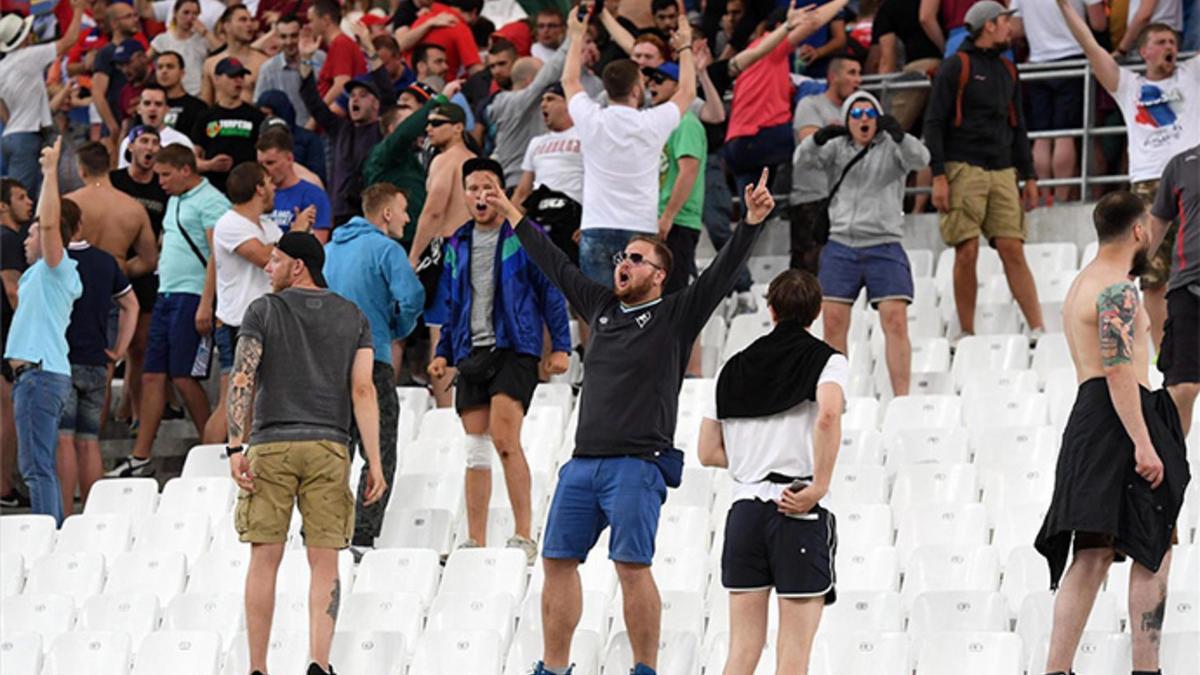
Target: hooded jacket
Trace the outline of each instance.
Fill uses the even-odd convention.
[[[509,349],[521,354],[542,357],[543,325],[549,328],[553,351],[571,352],[569,322],[565,298],[528,256],[510,224],[506,221],[501,226],[496,251],[493,314],[496,348]],[[443,249],[444,267],[440,280],[442,291],[439,296],[447,299],[447,321],[443,325],[435,353],[455,365],[472,351],[470,317],[472,296],[470,255],[475,222],[469,221],[447,240]]]
[[[902,238],[904,186],[907,174],[928,164],[930,152],[915,136],[906,134],[900,143],[896,143],[889,134],[878,130],[864,157],[851,168],[829,205],[830,239],[846,246],[863,247],[899,242]],[[798,148],[796,166],[820,169],[826,172],[830,189],[834,186],[844,169],[862,149],[849,135],[837,136],[821,146],[816,146],[815,135],[809,135]],[[841,108],[842,121],[849,128],[848,112],[855,103],[866,100],[882,112],[880,102],[869,93],[859,91],[847,98]]]
[[[330,290],[354,302],[369,320],[377,361],[390,361],[392,340],[405,338],[413,329],[424,305],[424,289],[413,272],[404,249],[363,217],[354,217],[333,232],[332,240],[325,246],[326,258],[323,272]]]
[[[425,131],[428,116],[435,105],[448,102],[446,98],[440,94],[425,102],[423,106],[403,121],[371,150],[361,169],[367,186],[382,182],[388,182],[403,190],[406,196],[409,221],[405,228],[403,240],[406,246],[411,244],[419,218],[427,196],[426,187],[427,172],[421,161],[420,151],[415,142]]]
[[[1021,178],[1036,178],[1020,95],[1020,82],[1015,82],[997,49],[981,49],[968,39],[959,50],[968,55],[970,66],[970,78],[962,94],[962,125],[955,126],[956,108],[962,64],[956,53],[941,64],[934,79],[925,117],[923,135],[931,154],[931,165],[934,176],[944,175],[946,162],[962,162],[991,171],[1015,168]],[[1016,114],[1016,127],[1009,124],[1010,103]]]
[[[266,107],[271,109],[275,116],[286,122],[293,139],[295,161],[315,173],[323,183],[326,182],[326,154],[324,140],[317,134],[297,124],[295,108],[286,94],[279,90],[268,90],[261,93],[256,102],[256,107],[261,108]]]

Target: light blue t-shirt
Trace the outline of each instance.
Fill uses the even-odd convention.
[[[269,217],[285,233],[289,231],[298,211],[302,211],[310,205],[315,205],[317,211],[314,229],[328,229],[332,228],[331,206],[327,195],[324,190],[313,184],[301,179],[297,184],[285,189],[276,189],[273,210]]]
[[[82,294],[83,287],[76,262],[64,253],[64,257],[57,267],[50,268],[43,259],[38,261],[21,275],[18,288],[18,305],[12,321],[4,355],[6,359],[16,359],[42,364],[42,368],[49,372],[70,376],[71,369],[68,357],[69,347],[66,335],[74,303]]]
[[[217,220],[232,206],[225,196],[206,179],[202,179],[199,185],[180,196],[172,196],[168,201],[163,221],[162,251],[159,260],[159,293],[190,293],[198,295],[203,294],[207,263],[202,263],[181,232],[181,224],[206,261],[211,256],[206,233],[214,228]]]

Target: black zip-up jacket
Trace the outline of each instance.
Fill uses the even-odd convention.
[[[963,92],[961,126],[956,126],[957,99],[962,65],[957,53],[942,62],[933,81],[932,90],[925,114],[924,139],[931,153],[931,166],[935,177],[945,174],[945,162],[962,162],[991,171],[1015,167],[1020,178],[1036,178],[1022,107],[1020,88],[1001,59],[1000,50],[978,48],[968,40],[960,49],[968,54],[970,61],[970,78]],[[1010,124],[1010,109],[1016,109],[1016,127]]]

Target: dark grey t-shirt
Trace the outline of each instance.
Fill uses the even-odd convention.
[[[1200,282],[1200,227],[1196,227],[1200,220],[1200,144],[1178,154],[1169,161],[1163,172],[1152,211],[1153,215],[1168,222],[1178,220],[1178,226],[1172,251],[1172,262],[1169,289],[1172,290]]]
[[[493,346],[496,341],[493,319],[495,291],[495,277],[496,249],[499,237],[499,227],[490,229],[475,227],[472,233],[470,265],[470,275],[472,291],[470,317],[470,324],[472,347]]]
[[[353,302],[326,290],[292,288],[260,297],[248,305],[238,337],[255,337],[264,345],[258,376],[251,444],[283,441],[324,440],[348,443],[352,423],[351,372],[357,349],[372,349],[373,341],[368,320]]]

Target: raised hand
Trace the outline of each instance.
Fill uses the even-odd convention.
[[[62,135],[58,136],[53,144],[42,149],[40,159],[40,163],[43,173],[52,173],[57,172],[59,161],[61,155]]]
[[[315,53],[320,49],[320,41],[319,37],[313,34],[310,29],[306,28],[300,34],[298,44],[298,51],[303,60],[310,60]]]
[[[888,134],[897,143],[902,143],[905,133],[900,123],[895,117],[885,114],[878,119],[878,129]]]
[[[822,146],[829,141],[839,136],[846,135],[849,133],[847,128],[839,124],[830,124],[820,129],[813,134],[814,143],[818,146]]]
[[[774,208],[775,202],[770,192],[768,184],[769,176],[769,170],[764,168],[757,185],[746,185],[743,201],[746,208],[746,223],[754,225],[763,222]]]

